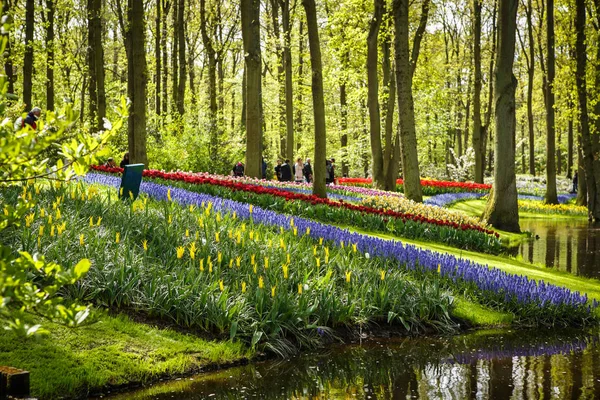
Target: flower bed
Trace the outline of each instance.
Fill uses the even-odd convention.
[[[206,193],[257,205],[281,212],[313,218],[326,222],[349,224],[368,229],[392,233],[400,236],[444,243],[462,248],[497,253],[502,248],[496,232],[478,225],[439,220],[418,215],[386,210],[334,201],[304,194],[287,192],[275,189],[269,189],[259,186],[245,184],[231,180],[222,180],[181,173],[165,173],[160,171],[146,170],[144,176],[156,179],[165,179],[176,182],[175,184],[197,192]],[[106,172],[119,173],[121,169],[101,167],[94,168]]]
[[[451,192],[463,192],[467,191],[472,192],[486,192],[491,189],[492,185],[486,184],[481,184],[469,182],[462,182],[444,181],[421,179],[422,190],[424,195],[434,195]],[[337,181],[339,184],[351,186],[368,186],[372,185],[372,179],[368,178],[338,178]],[[402,190],[403,180],[401,178],[396,181],[400,191]]]
[[[518,200],[519,212],[526,212],[542,214],[558,214],[563,215],[584,216],[588,216],[588,209],[584,206],[579,206],[572,204],[557,204],[559,205],[546,204],[540,201],[534,200]]]
[[[447,193],[436,195],[424,200],[424,204],[429,205],[440,207],[446,207],[459,202],[474,199],[478,199],[482,197],[486,196],[486,193],[466,192],[461,193]]]
[[[549,325],[560,324],[581,324],[592,318],[591,308],[586,297],[557,286],[531,280],[524,276],[511,275],[500,270],[449,255],[421,249],[395,241],[385,240],[348,231],[302,218],[286,216],[258,207],[212,196],[145,182],[142,186],[142,191],[159,200],[171,199],[183,205],[203,206],[220,213],[235,213],[239,218],[251,221],[252,224],[261,224],[300,234],[304,232],[318,242],[329,241],[329,245],[343,248],[347,251],[364,253],[367,259],[378,257],[392,261],[392,265],[399,265],[416,276],[427,279],[440,275],[445,285],[475,298],[490,306],[515,313],[524,323]],[[118,187],[120,180],[117,178],[90,173],[85,180]],[[161,238],[160,232],[156,232],[156,237]],[[351,262],[349,258],[344,262]]]
[[[473,217],[468,216],[462,213],[450,211],[434,205],[423,204],[402,198],[368,198],[361,203],[369,207],[377,208],[390,209],[398,212],[414,214],[437,220],[446,221],[461,225],[470,225],[477,226],[482,229],[489,229],[488,225]]]

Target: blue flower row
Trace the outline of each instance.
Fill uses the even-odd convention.
[[[460,193],[445,193],[429,197],[425,201],[424,199],[424,204],[436,206],[441,207],[445,207],[453,204],[457,202],[464,201],[472,199],[478,199],[482,197],[487,195],[487,193],[462,192]]]
[[[197,205],[212,203],[215,211],[234,212],[242,219],[253,219],[254,223],[281,227],[291,229],[291,219],[301,233],[309,229],[311,238],[331,241],[337,246],[355,244],[358,250],[372,256],[394,259],[408,270],[423,272],[438,272],[443,276],[455,282],[472,284],[486,295],[496,301],[523,306],[531,306],[535,308],[558,309],[566,306],[571,311],[582,311],[589,316],[592,306],[588,306],[588,297],[568,289],[539,281],[531,280],[524,276],[511,275],[498,269],[449,255],[422,249],[393,240],[386,240],[366,235],[351,232],[347,230],[298,217],[293,217],[256,207],[251,208],[247,204],[208,195],[148,182],[142,182],[140,190],[156,200],[167,200],[167,193],[170,188],[172,200],[182,205]],[[120,185],[121,178],[91,173],[83,179],[89,183],[96,183],[116,187]],[[592,307],[598,306],[595,300]]]

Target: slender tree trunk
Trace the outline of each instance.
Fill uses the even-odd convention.
[[[313,194],[319,197],[327,198],[325,177],[326,173],[326,133],[325,112],[323,88],[322,67],[321,54],[315,0],[302,0],[306,14],[310,53],[311,57],[313,105],[315,132],[315,153],[313,166],[314,170]]]
[[[180,116],[185,114],[185,98],[186,76],[185,37],[185,22],[184,18],[185,0],[179,0],[177,11],[178,17],[178,22],[177,26],[178,30],[177,34],[178,38],[178,63],[179,71],[177,94],[177,110]]]
[[[178,0],[173,0],[172,7],[173,7],[172,14],[173,33],[172,37],[171,58],[171,79],[172,85],[171,89],[172,97],[172,103],[171,107],[174,113],[178,113],[178,75],[179,68],[178,64],[179,54],[179,23]]]
[[[155,111],[157,115],[161,116],[161,78],[162,80],[161,71],[161,12],[163,1],[161,0],[157,0],[156,3],[155,33],[155,60],[156,64],[155,87]]]
[[[573,148],[574,144],[573,131],[573,117],[570,113],[568,124],[568,134],[567,143],[568,141],[567,150],[567,165],[566,178],[572,178],[573,160]]]
[[[273,30],[273,35],[275,43],[275,50],[277,62],[278,101],[278,132],[280,145],[279,154],[284,158],[292,160],[294,159],[294,154],[286,152],[288,148],[287,143],[286,115],[285,82],[284,70],[285,70],[283,50],[281,44],[281,31],[279,23],[279,0],[270,0],[271,8],[271,15]]]
[[[32,107],[32,88],[34,53],[33,55],[34,33],[34,24],[35,0],[26,0],[25,20],[25,46],[23,70],[23,101],[26,111],[29,111]]]
[[[396,60],[396,75],[398,95],[402,167],[404,178],[404,192],[407,198],[414,201],[422,202],[422,193],[417,152],[417,144],[415,128],[414,107],[412,92],[412,70],[409,49],[409,11],[408,0],[394,0],[393,5],[396,34],[395,38]]]
[[[90,116],[96,129],[102,130],[104,124],[103,120],[106,115],[106,104],[104,78],[104,60],[102,34],[102,0],[88,0],[88,54],[89,86],[89,104]]]
[[[488,100],[484,126],[482,129],[482,141],[483,139],[482,150],[483,164],[485,169],[486,157],[485,153],[487,148],[488,141],[491,141],[491,133],[489,128],[491,123],[491,117],[493,108],[494,88],[494,64],[496,52],[498,26],[497,21],[498,1],[494,0],[492,15],[492,23],[491,52],[489,68],[489,81]],[[489,161],[490,165],[487,170],[492,170],[491,165],[492,158],[490,154]]]
[[[47,110],[54,111],[55,105],[54,80],[54,33],[55,5],[54,0],[46,0],[47,21],[46,24],[46,44],[47,52],[46,85],[46,106]]]
[[[340,86],[340,114],[341,119],[340,123],[341,135],[341,148],[342,158],[341,162],[342,168],[342,176],[346,176],[349,172],[348,157],[348,110],[347,97],[346,82],[345,78],[342,78],[342,82]]]
[[[127,16],[128,21],[126,35],[128,54],[128,96],[131,101],[128,123],[128,131],[129,153],[131,163],[144,163],[148,168],[148,163],[146,151],[146,102],[147,98],[146,93],[147,75],[145,53],[145,27],[144,6],[142,1],[136,0],[128,0]]]
[[[261,166],[262,156],[262,124],[261,101],[261,60],[260,37],[260,0],[241,0],[242,33],[245,57],[246,75],[246,167],[245,171],[248,176],[258,178],[262,176]]]
[[[529,173],[535,177],[535,145],[534,128],[533,105],[533,92],[535,67],[535,50],[533,30],[532,11],[532,4],[531,0],[528,0],[526,10],[529,47],[528,81],[527,94],[527,111],[529,140]]]
[[[385,0],[374,0],[374,13],[370,23],[369,32],[367,38],[367,67],[368,89],[368,104],[370,128],[373,185],[379,189],[385,188],[383,164],[383,154],[381,140],[381,122],[379,103],[379,98],[378,57],[378,44],[379,32],[385,5]]]
[[[302,136],[303,128],[303,104],[304,68],[304,56],[303,58],[305,44],[304,29],[304,24],[302,20],[299,21],[299,33],[298,48],[299,58],[298,62],[297,95],[297,105],[298,103],[295,125],[295,129],[297,133],[295,141],[297,146],[297,150],[299,150],[301,145],[299,138]]]
[[[7,78],[7,83],[8,85],[7,90],[9,94],[14,94],[14,85],[15,77],[13,72],[13,68],[11,47],[11,39],[9,31],[7,31],[2,33],[2,37],[6,39],[6,45],[4,53],[4,71]],[[11,5],[11,0],[4,0],[2,3],[3,15],[7,15],[10,13]]]
[[[193,118],[196,119],[197,117],[197,113],[196,104],[197,106],[196,85],[195,79],[196,77],[196,73],[194,65],[194,58],[191,51],[188,51],[187,58],[188,58],[187,62],[187,66],[189,79],[189,86],[191,98],[191,106],[193,114]]]
[[[396,157],[397,151],[395,142],[400,139],[394,133],[394,116],[396,89],[395,73],[392,73],[390,49],[391,49],[391,35],[387,35],[382,47],[383,58],[382,63],[383,83],[384,89],[387,93],[386,100],[386,104],[384,108],[385,114],[385,143],[383,165],[385,180],[385,190],[392,191],[396,191],[396,180],[398,173],[399,157]]]
[[[217,57],[213,42],[208,33],[208,15],[206,9],[206,0],[200,0],[201,34],[205,52],[208,62],[208,87],[209,109],[209,155],[212,161],[218,160],[219,156],[218,129],[218,106],[217,101],[218,95],[217,91],[216,66]]]
[[[515,104],[515,94],[517,81],[513,73],[513,66],[515,51],[516,18],[518,5],[517,0],[500,0],[499,7],[499,24],[498,51],[496,55],[497,63],[495,74],[495,103],[496,107],[495,116],[496,133],[495,138],[495,150],[496,164],[494,170],[494,186],[489,198],[484,217],[495,228],[513,232],[520,232],[517,198],[515,166],[515,131],[516,127]]]
[[[288,157],[294,153],[294,126],[293,93],[293,76],[292,65],[291,42],[291,33],[292,29],[290,21],[290,0],[282,0],[281,4],[282,8],[282,21],[284,38],[283,53],[283,57],[285,76],[285,113],[286,135],[286,153]]]
[[[547,0],[547,27],[546,31],[547,35],[547,64],[546,113],[547,145],[546,150],[547,161],[546,170],[546,187],[545,202],[549,204],[558,204],[556,184],[556,139],[554,105],[555,52],[554,45],[555,41],[554,34],[554,0]]]
[[[484,159],[485,149],[483,146],[481,120],[481,91],[482,87],[481,64],[481,8],[482,10],[481,0],[474,0],[474,19],[473,23],[474,45],[474,83],[473,106],[473,147],[475,156],[474,175],[476,183],[483,183],[484,168],[485,166]]]
[[[167,114],[168,110],[169,99],[168,82],[169,77],[168,70],[167,38],[168,36],[168,14],[171,7],[171,1],[165,0],[161,0],[163,5],[162,10],[162,33],[161,37],[162,59],[163,68],[162,69],[162,112]]]

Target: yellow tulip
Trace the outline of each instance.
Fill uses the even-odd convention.
[[[219,236],[219,232],[215,232],[215,240],[218,244],[220,240]]]
[[[232,218],[233,219],[235,220],[237,216],[237,213],[234,211]]]
[[[302,284],[298,284],[298,293],[300,296],[303,292],[303,286]]]
[[[385,270],[381,270],[380,273],[380,277],[382,281],[385,279],[386,272]]]
[[[316,263],[317,267],[320,267],[320,258],[314,258],[316,259]]]
[[[213,263],[209,261],[208,263],[209,269],[209,273],[212,273],[213,271]]]
[[[238,267],[239,268],[241,264],[241,257],[239,256],[237,256],[235,262],[236,260],[236,267]]]
[[[323,238],[321,238],[323,237],[319,238],[319,245],[322,245],[323,243]]]
[[[249,239],[252,240],[253,240],[254,236],[254,234],[253,230],[250,230],[249,235]]]
[[[351,278],[352,271],[347,271],[346,273],[345,271],[346,282],[350,284]]]
[[[45,209],[43,208],[41,208],[40,213],[40,217],[43,218],[45,217]]]
[[[357,244],[352,244],[353,252],[356,253],[357,251]]]
[[[170,214],[168,217],[168,224],[171,224],[172,222],[172,217]]]
[[[316,256],[317,254],[317,247],[315,244],[313,247],[313,255]]]
[[[203,272],[204,270],[204,259],[200,259],[199,263],[200,271]]]
[[[101,220],[102,222],[102,217],[98,217],[97,220],[96,226],[100,226]]]
[[[293,218],[290,218],[290,227],[293,227],[294,226],[294,222]]]
[[[79,240],[80,244],[80,245],[84,245],[84,234],[80,234]]]
[[[220,280],[219,283],[219,287],[221,292],[225,291],[224,290],[224,285],[223,280]]]
[[[241,243],[241,235],[239,231],[236,231],[236,243],[239,244]]]
[[[275,297],[275,294],[276,286],[273,286],[271,289],[271,296],[274,297]]]
[[[251,257],[251,265],[255,265],[255,254],[252,254]]]
[[[228,230],[228,235],[229,239],[232,239],[233,237],[232,231],[230,230]]]
[[[39,227],[39,231],[38,235],[39,237],[43,236],[44,230],[44,225],[42,225]]]
[[[57,226],[58,230],[58,234],[59,236],[63,233],[66,228],[66,224],[64,221],[62,225]]]
[[[284,279],[288,279],[288,266],[287,264],[282,266],[283,271]]]
[[[241,231],[244,232],[245,232],[246,228],[246,226],[244,222],[241,226]]]
[[[216,215],[216,222],[219,223],[221,222],[221,214],[219,211]]]
[[[189,237],[189,229],[186,229],[185,234],[186,237]]]
[[[167,194],[168,201],[172,201],[171,193],[171,189],[168,189]]]
[[[245,293],[246,291],[246,282],[243,281],[241,286],[242,288],[242,293]]]
[[[118,232],[116,232],[116,236],[115,240],[116,244],[119,244],[120,240],[120,233]]]
[[[252,214],[253,212],[253,206],[251,203],[249,206],[249,213]]]
[[[57,220],[61,218],[61,213],[60,208],[57,208],[55,214],[55,219]]]
[[[328,264],[329,262],[329,256],[327,253],[325,256],[325,263]]]
[[[37,239],[38,248],[41,248],[41,239],[39,236]]]
[[[26,227],[30,227],[34,220],[34,213],[31,213],[27,215],[25,219],[26,221]]]
[[[185,252],[185,248],[182,246],[178,246],[176,250],[177,254],[177,258],[180,259],[182,258]]]
[[[94,217],[90,216],[89,221],[89,226],[92,227],[94,226],[93,222],[93,218]]]
[[[283,249],[285,249],[285,244],[283,238],[280,238],[280,247]]]
[[[259,279],[259,287],[261,290],[264,286],[264,281],[262,276],[260,276]]]
[[[437,273],[439,274],[441,271],[441,264],[438,264]]]
[[[254,274],[257,274],[257,265],[255,265],[254,264],[253,269]]]
[[[195,207],[193,204],[190,204],[189,207],[189,211],[192,212],[194,211]]]
[[[232,259],[230,259],[229,264],[229,268],[232,268],[234,260]]]
[[[297,232],[297,227],[295,227],[294,226],[293,231],[294,236],[297,236],[298,230]]]
[[[51,227],[50,236],[53,237],[54,235],[55,230],[55,226],[53,224]]]
[[[307,227],[305,233],[306,235],[310,235],[310,227]]]
[[[340,245],[343,250],[344,246],[344,241],[342,240],[341,239],[340,244]]]
[[[220,265],[222,261],[222,253],[219,251],[217,255],[217,260]]]
[[[147,251],[148,249],[148,244],[146,239],[145,238],[142,242],[143,247],[144,251]]]
[[[48,216],[48,225],[51,225],[53,220],[52,217],[52,216],[50,213]]]
[[[264,257],[264,268],[267,269],[268,269],[269,265],[269,259],[268,257]]]
[[[287,264],[289,264],[291,262],[290,259],[290,255],[288,252],[286,255]]]
[[[195,233],[195,240],[199,240],[199,233],[197,230]]]

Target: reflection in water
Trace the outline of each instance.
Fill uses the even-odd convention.
[[[285,361],[268,361],[157,385],[141,391],[114,396],[114,400],[134,399],[139,400],[178,398],[185,400],[215,398],[239,399],[244,398],[288,399],[345,399],[349,398],[398,399],[414,398],[429,399],[591,399],[600,397],[600,367],[597,362],[600,352],[597,335],[571,331],[558,333],[545,331],[523,332],[498,331],[449,337],[400,339],[334,347],[322,352],[305,354]]]
[[[578,275],[595,278],[600,278],[600,226],[589,225],[586,220],[562,220],[558,221],[549,219],[539,220],[526,219],[520,221],[521,230],[532,232],[533,238],[522,243],[519,247],[511,249],[510,253],[514,256],[519,255],[522,259],[531,263],[538,263],[557,270],[569,272]],[[535,239],[536,235],[540,238]]]

